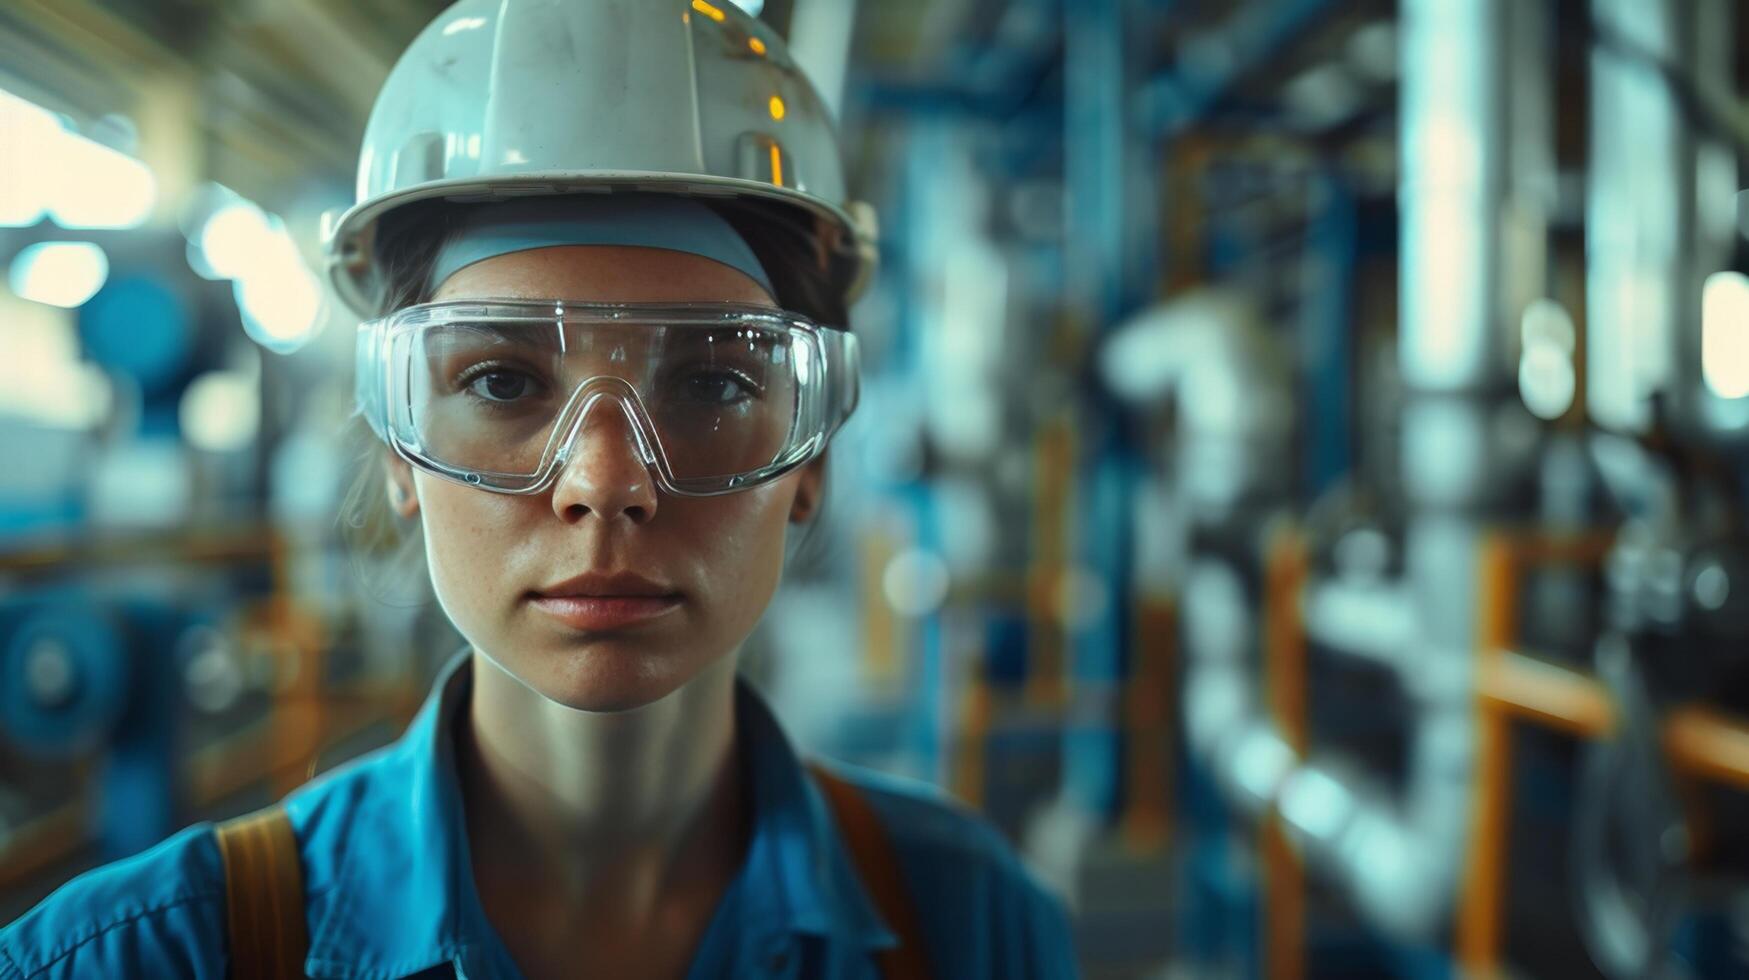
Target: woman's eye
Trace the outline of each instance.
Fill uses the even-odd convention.
[[[690,375],[684,381],[686,395],[692,400],[709,404],[733,404],[748,398],[754,393],[750,384],[734,373],[720,372],[702,372]]]
[[[467,389],[483,399],[494,402],[512,402],[529,396],[536,389],[532,378],[519,372],[500,370],[493,370],[478,374],[467,383]]]

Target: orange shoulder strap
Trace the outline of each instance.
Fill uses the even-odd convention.
[[[300,856],[288,815],[277,805],[221,823],[215,831],[225,870],[232,977],[241,980],[290,980],[304,976],[303,965],[308,945]]]
[[[885,980],[926,980],[929,976],[920,922],[901,876],[897,855],[875,811],[857,788],[814,763],[809,768],[831,807],[838,827],[848,846],[860,880],[873,898],[882,917],[897,936],[899,945],[879,952],[877,959]]]

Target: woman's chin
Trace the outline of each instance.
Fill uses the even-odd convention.
[[[514,665],[512,669],[531,687],[550,700],[576,710],[604,713],[631,711],[663,699],[681,687],[695,672],[684,656],[634,648],[612,642],[596,642],[584,646],[557,650],[535,663]]]

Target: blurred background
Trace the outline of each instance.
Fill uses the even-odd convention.
[[[783,33],[840,118],[855,195],[879,206],[884,267],[852,318],[866,351],[864,404],[834,447],[826,523],[748,646],[746,665],[804,746],[934,782],[988,814],[1070,904],[1088,977],[1749,977],[1749,332],[1749,9],[1726,0],[752,0],[743,5]],[[363,445],[347,441],[353,331],[312,275],[325,213],[350,204],[358,141],[378,84],[441,0],[6,0],[0,7],[0,711],[0,923],[85,868],[138,851],[187,823],[247,811],[400,732],[440,663],[460,647],[423,579],[341,532]]]

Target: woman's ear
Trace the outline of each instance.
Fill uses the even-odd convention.
[[[386,452],[384,458],[385,488],[391,509],[402,518],[412,518],[418,513],[419,503],[414,490],[413,478],[410,465],[403,459],[391,452]]]
[[[818,510],[824,490],[826,456],[824,452],[801,469],[796,492],[789,518],[791,523],[801,524],[809,521]]]

